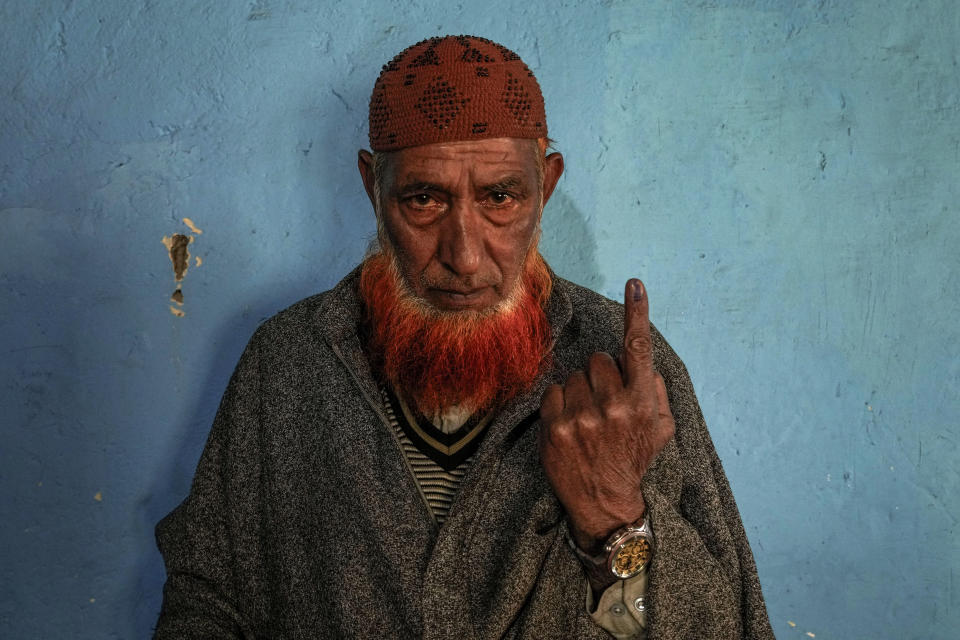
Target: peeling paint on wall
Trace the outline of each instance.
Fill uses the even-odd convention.
[[[194,241],[194,237],[192,236],[176,233],[171,237],[164,236],[162,239],[163,244],[167,247],[174,271],[176,281],[181,282],[188,271],[190,254],[187,246]]]
[[[195,223],[188,217],[184,217],[182,220],[187,227],[194,233],[199,235],[204,234],[202,230],[196,227]]]
[[[798,626],[795,622],[791,620],[787,620],[787,625],[792,628],[796,628]],[[815,638],[817,636],[812,632],[807,631],[809,632],[805,632],[805,635],[811,638]]]
[[[185,312],[182,308],[184,304],[183,281],[189,269],[191,255],[188,247],[197,239],[194,235],[179,233],[175,233],[171,236],[164,236],[161,241],[166,248],[173,268],[176,287],[169,300],[175,304],[168,307],[172,315],[181,318],[185,316]],[[185,217],[181,221],[194,233],[199,235],[204,232],[189,218]],[[203,262],[200,256],[194,256],[194,267],[200,267]]]

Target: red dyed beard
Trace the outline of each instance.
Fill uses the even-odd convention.
[[[413,401],[424,416],[435,417],[456,406],[484,412],[527,390],[549,363],[550,327],[544,308],[553,284],[546,263],[534,247],[526,258],[522,275],[510,299],[490,310],[445,312],[416,297],[402,279],[394,253],[389,248],[367,258],[363,263],[360,282],[360,294],[365,306],[368,347],[374,367],[393,387],[396,392]]]

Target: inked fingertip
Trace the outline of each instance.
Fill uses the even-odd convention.
[[[641,302],[645,295],[645,288],[642,282],[638,279],[635,278],[631,280],[631,294],[633,301],[637,302]]]

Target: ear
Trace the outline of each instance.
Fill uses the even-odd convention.
[[[545,205],[551,196],[558,181],[564,170],[564,162],[562,154],[557,151],[546,156],[544,166],[543,204]]]
[[[358,167],[362,180],[365,189],[369,199],[375,210],[376,208],[374,185],[375,181],[373,169],[373,156],[369,151],[362,149],[358,151]]]

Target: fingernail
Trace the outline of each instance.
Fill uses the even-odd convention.
[[[638,302],[642,301],[644,294],[644,287],[641,281],[635,278],[632,284],[632,296],[634,301]]]

